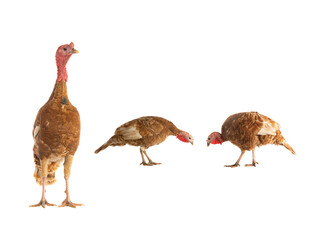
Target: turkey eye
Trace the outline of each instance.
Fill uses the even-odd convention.
[[[191,137],[188,138],[191,139]]]
[[[62,49],[65,51],[67,51],[67,48],[65,47]]]

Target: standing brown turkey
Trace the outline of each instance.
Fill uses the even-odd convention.
[[[114,134],[108,141],[95,151],[95,153],[98,153],[109,146],[123,146],[127,144],[134,146],[139,146],[142,159],[141,165],[145,165],[149,166],[161,164],[152,161],[147,154],[146,151],[149,147],[162,143],[169,136],[176,136],[180,141],[185,142],[189,142],[193,145],[193,137],[188,133],[179,129],[171,122],[163,118],[159,117],[148,116],[135,119],[124,124],[117,128]],[[147,164],[144,158],[143,154],[146,156],[149,162]]]
[[[215,144],[221,144],[226,141],[229,141],[241,149],[241,154],[239,158],[234,165],[225,165],[225,167],[238,167],[241,159],[245,152],[252,150],[252,164],[246,164],[245,166],[255,166],[259,163],[255,159],[255,153],[254,151],[256,146],[260,147],[261,146],[269,144],[281,145],[285,147],[294,154],[296,153],[292,148],[287,142],[281,134],[280,127],[278,123],[267,117],[257,112],[242,112],[244,113],[239,113],[229,116],[225,121],[222,126],[222,133],[214,132],[209,135],[207,141],[207,147],[210,143]]]
[[[79,145],[80,133],[80,117],[78,111],[71,103],[68,97],[66,84],[68,77],[66,69],[66,65],[71,55],[79,52],[74,49],[74,43],[59,46],[56,53],[56,61],[58,74],[54,89],[49,99],[44,106],[42,106],[38,112],[33,129],[34,147],[33,149],[35,165],[35,170],[34,175],[36,182],[42,185],[42,196],[39,203],[31,206],[32,207],[42,206],[42,207],[55,205],[48,203],[45,197],[45,185],[52,184],[55,182],[55,173],[61,162],[64,162],[64,175],[66,183],[66,198],[59,207],[67,206],[72,207],[79,206],[83,204],[76,204],[71,202],[69,192],[69,182],[70,171],[74,155]]]

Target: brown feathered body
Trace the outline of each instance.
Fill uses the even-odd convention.
[[[173,123],[161,117],[148,116],[132,120],[124,124],[117,128],[114,134],[108,141],[95,151],[96,154],[109,146],[123,146],[127,144],[134,146],[139,146],[144,149],[146,149],[152,146],[162,143],[167,137],[171,135],[176,136],[182,131],[176,127]]]
[[[290,151],[295,155],[295,152],[282,135],[280,129],[280,125],[276,122],[268,117],[257,112],[242,112],[229,116],[225,121],[222,126],[222,130],[221,135],[223,141],[229,141],[240,148],[242,151],[251,150],[255,149],[256,146],[260,147],[261,146],[269,144],[282,145],[286,147]]]
[[[66,81],[63,80],[56,83],[53,91],[49,100],[39,111],[36,118],[33,129],[34,145],[33,151],[35,163],[36,164],[34,176],[39,184],[42,184],[41,169],[40,159],[49,159],[48,170],[48,174],[46,180],[46,184],[51,184],[55,182],[55,171],[66,156],[71,155],[73,156],[78,148],[80,136],[80,117],[78,111],[70,102],[68,98],[67,91]]]

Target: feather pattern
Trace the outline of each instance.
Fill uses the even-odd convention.
[[[281,145],[285,145],[286,141],[282,135],[281,136],[280,125],[268,117],[261,114],[257,112],[243,112],[241,113],[233,114],[226,119],[222,126],[222,133],[221,133],[223,141],[229,141],[240,148],[242,151],[254,149],[257,146],[261,146],[269,144]],[[293,148],[290,152],[294,153]]]
[[[259,131],[257,135],[276,135],[277,130],[280,130],[280,125],[276,122],[267,117],[260,114],[259,114],[262,120],[263,125],[261,129]]]
[[[38,136],[40,130],[40,126],[38,125],[39,126],[35,126],[33,133],[33,134],[34,139],[37,135]]]
[[[115,132],[116,135],[120,135],[125,140],[134,140],[141,139],[142,137],[136,127],[136,126],[129,125],[119,127]]]

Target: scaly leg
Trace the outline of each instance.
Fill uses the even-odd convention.
[[[143,152],[148,159],[149,160],[149,164],[152,165],[159,165],[162,163],[157,163],[152,161],[149,157],[146,152],[146,150],[143,151]]]
[[[235,164],[231,165],[224,165],[224,167],[229,167],[234,168],[240,166],[239,163],[241,159],[245,152],[243,149],[239,158],[236,162]]]
[[[255,157],[255,149],[253,149],[252,152],[252,164],[247,164],[245,165],[246,167],[251,166],[257,167],[255,166],[260,163],[256,162]]]
[[[71,202],[69,194],[69,184],[70,170],[72,165],[73,157],[72,155],[69,155],[65,157],[64,168],[64,176],[66,183],[66,188],[65,192],[66,194],[66,198],[59,207],[63,207],[67,206],[71,207],[76,208],[76,206],[81,206],[84,204],[78,204]]]
[[[39,203],[34,205],[30,205],[29,207],[34,207],[43,206],[41,207],[45,208],[45,206],[55,206],[57,205],[48,203],[45,197],[45,181],[48,174],[48,167],[49,159],[44,159],[46,160],[40,160],[42,175],[42,195],[41,199]]]
[[[142,163],[141,161],[140,165],[149,166],[158,165],[162,163],[157,163],[152,161],[148,156],[146,152],[145,148],[141,147],[140,150],[140,151],[142,158]],[[147,164],[144,157],[144,153],[147,158],[149,162]]]
[[[145,163],[147,162],[145,161],[142,148],[140,148],[140,152],[142,157],[142,163],[141,161],[140,165],[149,166],[151,165],[149,163]]]

